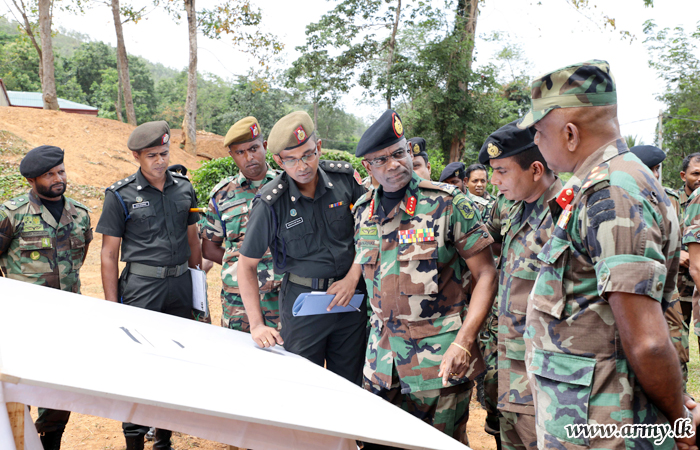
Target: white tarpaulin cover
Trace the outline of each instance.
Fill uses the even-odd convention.
[[[0,278],[0,408],[0,449],[15,450],[3,402],[16,402],[71,411],[168,429],[219,442],[252,449],[350,450],[356,448],[355,439],[413,449],[462,450],[466,447],[389,403],[332,373],[282,349],[264,350],[257,348],[248,334],[110,302]],[[27,435],[26,449],[33,450],[38,441]]]

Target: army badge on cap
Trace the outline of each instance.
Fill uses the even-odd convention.
[[[392,146],[404,138],[403,131],[403,126],[399,116],[394,110],[386,110],[375,123],[372,124],[365,132],[358,143],[355,154],[358,157]]]
[[[482,146],[479,152],[478,159],[481,164],[490,164],[491,159],[507,158],[537,147],[534,142],[534,128],[520,129],[516,120],[500,128],[488,137]]]
[[[400,138],[403,137],[403,126],[401,120],[398,115],[399,114],[393,113],[393,118],[392,116],[394,133],[396,134],[396,136]]]
[[[313,121],[306,111],[297,111],[289,114],[280,119],[273,127],[268,138],[268,150],[273,154],[278,154],[284,150],[290,150],[298,147],[306,143],[314,132],[315,128]]]
[[[256,118],[251,116],[249,116],[240,120],[230,127],[224,139],[224,146],[228,147],[232,144],[247,142],[258,138],[261,134],[261,129]]]
[[[495,145],[493,143],[489,143],[487,147],[487,151],[488,155],[492,158],[496,158],[497,157],[501,154],[501,150]]]
[[[145,123],[135,128],[128,139],[127,146],[131,151],[140,151],[147,148],[162,146],[168,143],[170,139],[170,129],[166,121],[155,121]]]

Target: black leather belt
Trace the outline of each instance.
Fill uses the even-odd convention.
[[[333,278],[325,279],[313,278],[309,278],[303,277],[290,273],[288,278],[289,282],[290,282],[317,290],[327,290],[329,286],[337,280]]]

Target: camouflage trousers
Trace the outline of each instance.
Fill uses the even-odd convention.
[[[241,296],[236,293],[231,293],[222,289],[221,294],[222,307],[221,324],[222,327],[250,333],[250,326],[248,317],[245,310]],[[279,323],[279,307],[278,303],[279,291],[274,291],[267,293],[261,293],[260,298],[261,307],[266,326],[277,328]]]
[[[534,415],[510,412],[501,410],[500,425],[502,449],[507,450],[521,450],[536,449],[537,445],[536,424]]]
[[[664,313],[669,329],[671,340],[679,357],[684,381],[684,391],[688,376],[688,371],[687,364],[689,361],[689,328],[684,320],[681,301],[674,301]]]
[[[470,381],[459,385],[438,389],[402,394],[399,380],[395,371],[392,380],[392,385],[390,389],[386,389],[372,383],[365,377],[363,386],[368,390],[446,434],[464,444],[469,445],[466,429],[469,416],[469,405],[474,383]]]
[[[483,383],[483,399],[479,398],[487,413],[484,430],[485,432],[494,436],[498,436],[500,427],[499,420],[500,413],[497,406],[498,400],[498,317],[493,309],[485,321],[483,329],[480,336],[480,344],[486,367],[486,373],[478,378],[478,383]],[[481,385],[478,391],[482,391]]]

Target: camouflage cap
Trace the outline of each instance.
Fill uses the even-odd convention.
[[[612,105],[617,103],[617,99],[615,81],[607,61],[599,60],[592,60],[571,65],[546,74],[534,80],[531,86],[531,110],[519,121],[518,126],[522,129],[532,126],[554,109],[563,108]]]
[[[290,150],[298,147],[307,142],[315,130],[315,127],[312,118],[304,111],[297,111],[289,114],[280,119],[273,127],[268,138],[268,145],[267,150],[274,154],[278,154],[284,150]]]
[[[155,147],[167,144],[170,139],[170,129],[168,123],[164,121],[155,121],[151,122],[147,122],[135,128],[128,139],[127,146],[131,151],[140,151],[147,148]]]
[[[261,138],[262,131],[256,118],[251,116],[248,116],[238,121],[229,128],[224,140],[224,146],[227,147],[235,143],[241,143]]]

